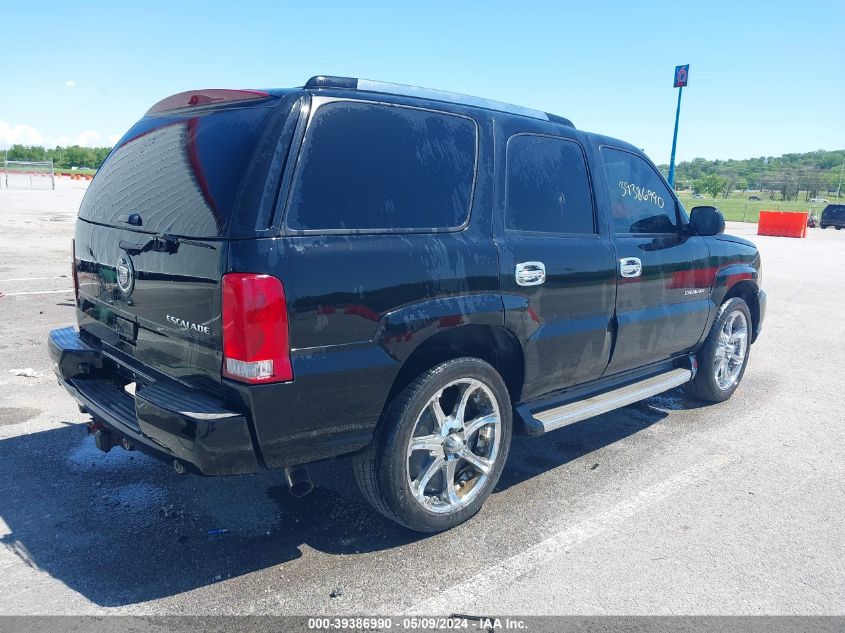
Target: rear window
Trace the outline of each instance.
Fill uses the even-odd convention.
[[[268,107],[248,107],[143,119],[131,129],[102,165],[85,196],[79,214],[82,219],[109,225],[122,225],[128,214],[138,213],[142,218],[141,230],[197,237],[218,237],[222,234],[233,213],[241,181],[250,164],[253,152],[272,109]]]
[[[315,113],[304,139],[287,215],[287,225],[291,230],[347,231],[451,229],[462,226],[468,219],[476,165],[476,124],[466,117],[412,108],[355,102],[339,101],[323,105]]]

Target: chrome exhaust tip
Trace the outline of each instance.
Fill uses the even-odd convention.
[[[307,468],[302,465],[297,467],[288,467],[284,468],[284,475],[285,481],[289,488],[291,495],[296,498],[301,498],[313,491],[314,487],[310,479]]]

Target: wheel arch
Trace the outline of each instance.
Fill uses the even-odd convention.
[[[524,380],[524,351],[515,334],[504,326],[484,324],[467,324],[435,333],[418,345],[403,363],[389,391],[385,406],[421,373],[445,361],[462,357],[474,357],[486,361],[502,376],[512,401],[518,402]]]
[[[752,334],[751,343],[755,341],[759,332],[760,318],[759,291],[755,283],[748,281],[740,281],[730,288],[726,294],[723,302],[736,297],[741,298],[745,301],[749,308],[752,320]]]
[[[760,331],[761,319],[762,315],[759,296],[760,290],[759,284],[760,280],[760,274],[758,269],[748,264],[734,264],[721,269],[716,273],[713,296],[714,301],[718,307],[730,299],[737,297],[742,298],[748,306],[752,319],[752,334],[751,343],[755,341]]]

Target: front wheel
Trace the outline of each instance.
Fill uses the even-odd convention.
[[[688,392],[698,399],[711,402],[722,402],[731,397],[741,381],[748,361],[750,349],[751,317],[747,304],[743,299],[736,297],[722,304],[709,334],[704,344],[697,354],[698,370],[695,377],[687,386]]]
[[[477,358],[460,358],[445,362],[423,373],[392,400],[368,448],[356,456],[354,470],[357,482],[367,500],[386,517],[415,531],[438,532],[457,526],[477,513],[499,479],[508,454],[511,440],[512,414],[509,394],[501,377],[491,365]]]

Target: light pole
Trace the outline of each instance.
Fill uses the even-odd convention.
[[[673,137],[669,168],[668,181],[670,186],[674,189],[675,183],[675,160],[677,141],[682,92],[683,88],[679,87],[676,113]]]
[[[682,92],[684,86],[688,84],[689,65],[676,66],[674,77],[674,87],[679,88],[671,154],[670,157],[668,180],[669,185],[674,189],[675,179],[675,160],[677,141]]]
[[[839,199],[841,194],[841,190],[843,175],[843,171],[845,171],[845,159],[843,159],[842,168],[841,166],[839,182],[837,190],[837,199]]]

